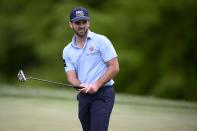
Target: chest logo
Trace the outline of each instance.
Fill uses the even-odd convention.
[[[92,46],[90,46],[89,49],[90,52],[93,52],[94,51],[94,47]]]

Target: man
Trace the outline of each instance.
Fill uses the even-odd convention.
[[[113,88],[114,81],[112,79],[119,71],[119,65],[116,52],[113,46],[109,40],[105,36],[94,33],[89,30],[90,20],[88,10],[82,7],[77,7],[72,10],[70,14],[70,20],[69,24],[70,28],[74,31],[74,35],[71,42],[65,47],[63,51],[63,55],[64,65],[67,76],[68,82],[77,87],[85,87],[81,89],[80,88],[77,97],[79,104],[78,114],[80,121],[82,125],[83,131],[107,131],[111,112],[113,107],[114,101],[115,96]]]

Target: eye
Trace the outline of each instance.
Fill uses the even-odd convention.
[[[76,25],[85,24],[87,23],[87,20],[79,20],[81,21],[76,21],[75,23]]]

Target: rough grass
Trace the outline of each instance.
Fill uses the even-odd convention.
[[[82,131],[81,126],[77,117],[77,102],[75,98],[77,93],[75,90],[67,89],[45,88],[20,87],[10,86],[1,85],[0,90],[0,130],[3,131]],[[144,97],[133,96],[120,94],[116,94],[116,101],[110,122],[109,131],[166,131],[197,131],[197,104],[189,102],[177,101],[165,100],[156,98]]]

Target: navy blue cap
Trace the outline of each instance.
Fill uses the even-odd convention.
[[[89,20],[90,19],[89,16],[88,10],[82,7],[77,7],[73,9],[72,9],[70,13],[70,21],[72,22],[76,22],[80,20]]]

